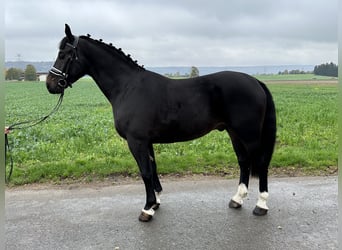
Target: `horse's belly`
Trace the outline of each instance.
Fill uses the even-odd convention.
[[[195,122],[190,122],[187,124],[181,124],[174,122],[175,123],[170,123],[167,127],[154,133],[153,132],[152,141],[155,143],[169,143],[186,141],[195,139],[203,136],[213,130],[219,127],[221,127],[224,125],[217,123],[205,123],[199,124]]]

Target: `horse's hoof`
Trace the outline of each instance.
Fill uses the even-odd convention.
[[[153,217],[153,216],[146,213],[142,211],[139,217],[139,221],[144,222],[149,222]]]
[[[263,208],[261,208],[257,206],[256,206],[254,210],[253,209],[253,214],[257,216],[263,216],[267,214],[268,210]]]
[[[236,209],[241,208],[241,204],[238,203],[233,200],[230,200],[229,204],[229,208],[233,208]]]

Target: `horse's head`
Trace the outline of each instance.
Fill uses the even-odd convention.
[[[65,23],[65,31],[66,37],[62,39],[61,44],[60,42],[59,52],[56,60],[47,77],[46,84],[48,91],[53,94],[63,93],[65,88],[71,87],[73,83],[83,76],[85,75],[82,64],[81,60],[78,53],[79,37],[73,35],[69,26]]]

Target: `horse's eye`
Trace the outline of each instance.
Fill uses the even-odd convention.
[[[65,57],[65,53],[61,52],[59,52],[58,57],[60,59],[64,59]]]

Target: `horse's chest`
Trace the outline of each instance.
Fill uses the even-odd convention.
[[[123,109],[120,111],[114,112],[114,119],[115,127],[117,131],[121,137],[126,138],[128,134],[133,134],[139,136],[148,132],[153,124],[153,115],[151,110],[142,109],[138,107],[134,109]]]

